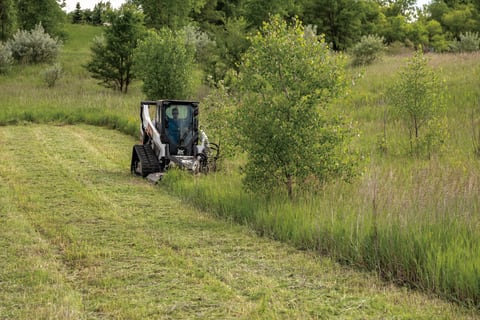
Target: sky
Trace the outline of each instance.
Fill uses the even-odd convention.
[[[77,3],[80,3],[81,10],[86,9],[93,9],[96,4],[102,1],[105,3],[108,1],[110,1],[111,4],[113,8],[118,8],[125,2],[124,0],[66,0],[66,6],[65,10],[68,12],[74,11]]]
[[[101,0],[66,0],[67,5],[65,10],[68,12],[74,11],[76,6],[77,2],[80,3],[81,10],[86,9],[93,9],[95,5],[96,4],[103,0]],[[119,8],[121,4],[122,4],[126,1],[122,0],[109,0],[113,8]],[[417,6],[422,7],[423,7],[423,4],[426,4],[430,2],[430,0],[417,0]],[[104,0],[102,1],[105,2],[108,0]]]

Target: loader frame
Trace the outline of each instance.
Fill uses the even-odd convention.
[[[218,145],[210,144],[206,135],[198,126],[199,105],[197,101],[174,100],[160,100],[156,101],[140,101],[140,144],[135,145],[132,151],[131,172],[144,177],[153,174],[165,172],[169,167],[176,166],[196,173],[209,171],[218,157]],[[211,152],[215,153],[212,157]]]

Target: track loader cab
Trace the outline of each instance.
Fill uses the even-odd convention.
[[[159,115],[160,119],[163,119],[163,126],[161,126],[160,131],[169,147],[170,155],[194,156],[196,152],[196,143],[198,140],[198,123],[197,119],[198,115],[198,104],[194,103],[181,104],[179,103],[165,103],[160,110],[162,114]]]
[[[178,100],[160,100],[156,101],[141,101],[140,106],[140,116],[141,120],[140,137],[141,144],[134,146],[132,154],[131,172],[145,177],[152,173],[162,173],[174,164],[178,166],[195,172],[208,170],[208,161],[216,160],[216,156],[209,160],[211,147],[205,133],[198,128],[198,119],[199,109],[198,102]],[[217,153],[218,149],[213,145]]]

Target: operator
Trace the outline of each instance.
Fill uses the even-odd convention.
[[[180,140],[180,121],[178,118],[179,113],[178,108],[174,107],[172,110],[172,118],[168,118],[168,135],[172,141],[175,145],[178,145]]]

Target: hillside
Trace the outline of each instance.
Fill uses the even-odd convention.
[[[0,248],[0,319],[171,319],[476,319],[477,315],[425,295],[383,283],[373,275],[353,271],[315,254],[296,250],[289,246],[257,236],[247,228],[213,218],[208,213],[195,210],[143,180],[132,176],[128,173],[129,157],[133,139],[115,131],[89,126],[20,125],[0,127]]]

